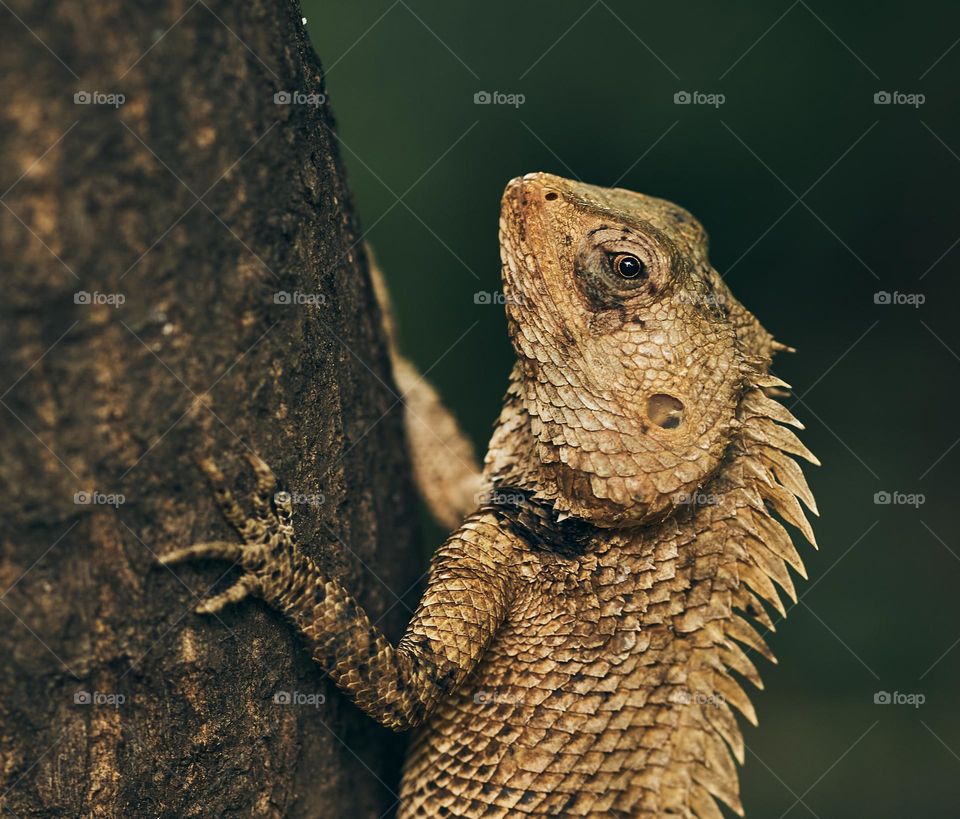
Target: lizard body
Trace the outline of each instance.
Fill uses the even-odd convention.
[[[748,650],[773,658],[749,619],[774,627],[762,601],[785,613],[774,583],[796,598],[787,566],[804,569],[780,518],[814,539],[798,500],[817,511],[795,457],[816,460],[785,425],[800,425],[772,396],[786,385],[767,371],[778,344],[731,294],[707,259],[706,234],[690,214],[661,199],[534,174],[511,181],[503,197],[500,233],[508,328],[518,358],[480,476],[466,448],[439,488],[428,480],[440,467],[415,452],[430,444],[421,425],[407,421],[417,474],[439,519],[464,518],[433,558],[427,589],[399,645],[391,645],[336,579],[325,575],[296,545],[288,499],[271,496],[274,480],[265,462],[250,457],[259,480],[251,518],[237,506],[213,460],[202,462],[226,515],[244,542],[200,544],[165,555],[165,562],[208,556],[238,560],[248,571],[237,587],[201,605],[206,612],[255,593],[286,614],[303,634],[316,660],[359,707],[390,728],[415,730],[403,777],[399,817],[720,817],[716,799],[742,814],[734,760],[743,761],[744,746],[733,708],[755,722],[754,712],[736,677],[761,685]],[[402,390],[456,448],[462,434],[402,361],[395,367]],[[469,490],[488,488],[473,505]]]

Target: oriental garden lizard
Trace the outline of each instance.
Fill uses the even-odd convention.
[[[517,358],[481,473],[457,424],[408,362],[394,353],[394,374],[408,405],[407,431],[417,480],[434,515],[454,531],[433,557],[427,588],[400,643],[392,645],[336,578],[325,574],[297,545],[288,495],[275,494],[273,473],[260,458],[249,456],[257,481],[250,516],[238,505],[213,459],[201,461],[225,516],[241,540],[202,543],[167,553],[164,563],[211,557],[238,562],[246,571],[234,587],[198,607],[208,613],[253,594],[285,614],[303,636],[314,658],[358,707],[389,728],[414,731],[402,781],[399,817],[721,817],[717,800],[742,814],[734,759],[743,763],[744,743],[733,709],[756,721],[740,680],[761,685],[749,652],[773,659],[753,620],[766,632],[774,628],[767,605],[786,614],[775,584],[796,600],[788,566],[806,575],[784,523],[814,540],[799,500],[815,513],[815,502],[795,458],[817,461],[789,428],[802,426],[775,398],[789,386],[768,371],[779,344],[734,297],[708,260],[706,233],[690,213],[666,201],[621,189],[605,189],[537,172],[509,182],[502,199],[500,242],[508,330]]]

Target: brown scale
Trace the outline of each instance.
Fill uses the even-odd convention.
[[[456,529],[434,556],[426,591],[400,644],[392,646],[335,578],[326,576],[296,545],[288,499],[273,495],[273,474],[258,457],[249,458],[257,476],[252,518],[240,510],[212,459],[202,462],[223,511],[244,542],[198,544],[164,556],[166,563],[203,556],[239,560],[248,571],[238,585],[199,607],[206,613],[255,593],[286,614],[307,640],[316,660],[361,709],[392,729],[415,729],[402,783],[400,817],[720,817],[717,800],[741,813],[735,762],[743,762],[744,744],[734,711],[757,720],[740,681],[761,685],[750,653],[773,658],[751,619],[766,632],[774,626],[762,601],[785,613],[777,587],[796,598],[788,567],[804,569],[782,521],[814,539],[799,502],[817,511],[795,456],[817,462],[786,425],[800,425],[773,397],[788,386],[767,372],[779,345],[733,297],[707,259],[706,234],[691,215],[664,200],[535,174],[511,181],[504,193],[500,230],[508,325],[518,358],[481,474],[470,445],[436,395],[393,349],[396,380],[406,399],[408,436],[417,480],[434,515]]]

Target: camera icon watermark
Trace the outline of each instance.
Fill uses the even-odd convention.
[[[724,308],[728,303],[728,299],[724,294],[707,292],[703,293],[695,292],[690,293],[685,292],[678,295],[678,301],[685,304],[717,308]]]
[[[124,504],[126,499],[124,494],[120,493],[104,493],[97,490],[80,490],[74,493],[73,500],[75,505],[92,505],[113,506],[115,509]]]
[[[679,105],[706,105],[718,108],[725,103],[726,99],[725,95],[721,93],[710,93],[698,91],[689,92],[685,90],[674,92],[673,99],[674,104]]]
[[[92,706],[108,706],[116,708],[125,703],[126,699],[124,694],[116,693],[90,692],[85,690],[81,690],[74,693],[73,700],[75,705]]]
[[[523,298],[517,295],[508,295],[500,291],[476,291],[473,296],[473,301],[475,305],[495,305],[502,306],[508,304],[523,304]]]
[[[273,703],[286,706],[304,706],[318,708],[325,703],[325,695],[321,693],[306,693],[295,691],[276,691],[273,696]]]
[[[476,494],[475,499],[478,506],[494,506],[513,507],[522,506],[526,500],[526,496],[521,492],[507,492],[497,489],[490,489]]]
[[[925,103],[926,98],[924,94],[920,93],[908,93],[897,91],[892,92],[883,90],[875,92],[873,96],[873,102],[877,105],[905,105],[918,108]]]
[[[276,92],[273,96],[273,102],[277,105],[305,105],[317,107],[326,103],[327,99],[326,95],[321,93],[306,93],[299,91],[284,91]]]
[[[513,705],[518,704],[522,698],[518,695],[506,692],[480,690],[473,694],[473,700],[475,704],[484,705],[489,705],[508,704]]]
[[[909,506],[916,508],[924,504],[926,499],[924,493],[907,493],[896,491],[888,491],[882,490],[875,493],[873,497],[873,501],[875,505],[886,505]]]
[[[710,506],[720,505],[723,501],[723,496],[718,494],[710,493],[706,493],[696,489],[694,492],[684,492],[676,493],[673,497],[674,504],[681,505]]]
[[[326,500],[325,495],[321,493],[312,493],[312,494],[296,492],[281,491],[274,494],[274,502],[279,505],[297,505],[320,506],[324,505]]]
[[[896,691],[892,692],[884,691],[876,691],[873,696],[873,701],[875,705],[905,705],[917,708],[921,707],[925,703],[926,699],[925,695],[921,693],[907,693]]]
[[[105,105],[118,108],[125,103],[126,99],[125,94],[115,93],[108,93],[97,91],[80,90],[73,94],[73,102],[77,105]]]
[[[298,291],[291,292],[285,291],[278,291],[273,294],[273,303],[281,305],[292,305],[318,307],[326,304],[326,295],[321,293],[305,293]]]
[[[74,304],[81,305],[102,305],[111,306],[117,308],[123,305],[126,300],[126,296],[121,293],[103,293],[98,291],[90,292],[81,290],[74,293]]]
[[[694,705],[720,708],[726,703],[726,699],[722,694],[716,693],[710,693],[696,692],[685,689],[679,689],[672,693],[669,697],[670,702],[685,705]]]
[[[526,99],[524,94],[482,90],[474,93],[472,102],[476,105],[505,105],[518,108],[525,103]]]
[[[877,305],[903,305],[918,308],[924,304],[926,300],[925,294],[921,293],[902,293],[899,291],[878,291],[873,294],[873,302]]]

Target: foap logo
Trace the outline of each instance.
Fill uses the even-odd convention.
[[[506,105],[518,108],[525,103],[525,95],[518,93],[508,93],[497,91],[491,92],[483,90],[474,93],[473,98],[474,105]]]
[[[879,91],[874,93],[873,98],[874,105],[906,105],[918,108],[925,103],[925,95],[921,93],[908,93],[897,91]]]
[[[481,690],[476,692],[473,697],[474,703],[482,705],[513,704],[518,704],[521,700],[519,695],[503,692]]]
[[[73,98],[74,104],[81,105],[105,105],[118,108],[125,103],[126,98],[124,94],[116,93],[107,93],[99,91],[93,91],[81,90],[74,93]]]
[[[710,93],[698,91],[689,92],[689,91],[682,90],[677,92],[673,95],[673,101],[675,105],[706,105],[718,108],[725,103],[726,99],[724,94],[718,93]]]
[[[725,697],[721,694],[713,693],[694,692],[685,689],[681,689],[672,694],[669,698],[671,702],[679,704],[720,707],[726,703]]]
[[[874,304],[878,305],[909,306],[918,308],[924,304],[926,300],[925,294],[919,293],[902,293],[898,291],[889,292],[887,291],[876,291],[873,297]]]
[[[74,501],[75,505],[95,505],[112,506],[116,508],[125,503],[125,495],[118,493],[104,493],[97,490],[80,490],[74,493]]]
[[[477,291],[473,297],[474,304],[479,305],[495,305],[502,306],[508,304],[523,304],[522,298],[516,295],[508,295],[500,291]]]
[[[507,492],[495,489],[478,493],[476,496],[476,501],[478,505],[504,506],[511,507],[522,505],[525,500],[525,495],[520,492]]]
[[[126,299],[125,295],[121,293],[105,293],[97,291],[91,292],[81,290],[74,293],[74,303],[78,305],[102,305],[111,306],[117,308],[121,306],[125,303]]]
[[[874,705],[905,705],[918,708],[924,704],[926,699],[924,694],[920,693],[907,693],[896,691],[892,692],[884,691],[878,691],[874,693],[873,699]]]
[[[85,706],[108,706],[116,708],[125,703],[126,699],[125,694],[115,693],[93,692],[81,690],[74,693],[74,704]]]
[[[325,94],[319,93],[306,93],[294,90],[295,91],[282,91],[276,92],[273,96],[273,102],[277,105],[305,105],[317,107],[326,103],[327,98]]]
[[[326,298],[325,294],[319,293],[305,293],[297,291],[292,292],[284,291],[279,291],[273,294],[273,304],[290,305],[319,307],[326,304]]]
[[[875,493],[873,499],[875,505],[886,505],[909,506],[917,508],[925,503],[925,495],[921,493],[907,493],[896,491],[886,491],[882,490]]]
[[[722,504],[723,498],[721,495],[706,493],[697,490],[690,493],[677,493],[674,497],[674,502],[678,505],[712,506]]]
[[[308,494],[297,492],[282,491],[275,493],[274,498],[275,502],[280,505],[298,505],[321,506],[325,504],[325,495],[318,493]]]
[[[727,297],[721,293],[684,293],[679,294],[678,300],[682,303],[696,306],[723,307],[727,305],[728,301]]]
[[[318,708],[325,703],[325,695],[321,693],[307,693],[295,691],[277,691],[273,696],[273,703],[286,706],[304,706]]]

